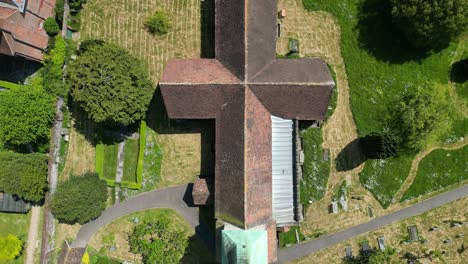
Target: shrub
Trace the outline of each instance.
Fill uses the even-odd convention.
[[[156,222],[144,222],[134,227],[132,234],[129,235],[129,239],[130,251],[135,254],[142,254],[143,263],[177,263],[184,254],[187,243],[184,233],[170,226],[170,220],[164,218]]]
[[[62,22],[64,13],[64,0],[57,0],[56,2],[55,9],[55,13],[56,19],[60,22]]]
[[[1,238],[0,239],[0,261],[8,261],[13,260],[19,256],[21,252],[23,243],[19,238],[11,234],[5,237]]]
[[[72,224],[77,223],[83,224],[98,217],[103,212],[106,207],[107,196],[107,187],[106,182],[100,179],[96,173],[87,172],[82,176],[71,176],[70,179],[58,185],[56,192],[51,201],[51,210],[55,217],[61,222]]]
[[[58,34],[60,30],[59,26],[56,21],[55,18],[51,17],[48,17],[44,22],[44,28],[46,32],[49,36],[54,36]]]
[[[49,53],[45,58],[45,65],[43,73],[43,81],[44,89],[50,94],[57,96],[65,96],[67,93],[65,85],[63,81],[63,67],[67,53],[67,44],[63,37],[57,36],[55,40],[54,46]]]
[[[153,15],[149,17],[145,20],[144,24],[152,35],[163,35],[167,33],[168,33],[169,27],[169,20],[166,12],[162,10],[157,10]]]

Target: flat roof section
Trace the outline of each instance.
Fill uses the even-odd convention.
[[[273,116],[271,116],[272,124],[272,198],[273,218],[278,225],[290,224],[295,222],[294,215],[294,204],[293,181],[293,157],[294,153],[293,146],[293,122],[294,121]]]

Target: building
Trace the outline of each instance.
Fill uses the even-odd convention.
[[[277,241],[276,228],[296,224],[300,219],[298,215],[298,195],[296,173],[296,149],[297,123],[301,121],[323,120],[328,107],[334,84],[326,63],[318,58],[296,59],[276,59],[277,0],[254,0],[246,1],[215,0],[215,59],[174,59],[169,61],[159,84],[169,119],[215,119],[216,138],[214,188],[204,186],[209,183],[205,180],[195,181],[194,201],[210,201],[202,192],[214,189],[215,216],[220,230],[217,247],[220,259],[233,259],[222,249],[235,248],[237,253],[239,248],[249,248],[253,245],[231,245],[237,241],[252,241],[251,237],[264,237],[258,232],[263,232],[267,238],[265,247],[257,247],[263,239],[253,239],[256,248],[267,250],[268,254],[258,253],[269,257],[258,263],[276,262]],[[236,230],[234,239],[226,239],[233,236],[232,230]]]
[[[19,213],[27,213],[31,208],[31,204],[24,201],[16,196],[5,193],[0,192],[0,212]]]
[[[43,28],[43,24],[46,18],[50,17],[54,17],[54,12],[55,0],[0,0],[0,53],[10,56],[17,56],[25,58],[29,60],[38,61],[42,61],[43,57],[43,50],[47,47],[48,41],[48,36]]]

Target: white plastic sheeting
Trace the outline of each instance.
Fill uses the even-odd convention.
[[[293,121],[279,118],[280,117],[271,116],[272,124],[272,198],[273,218],[277,223],[278,225],[291,223],[295,222],[294,217],[294,206],[293,183],[293,157],[294,153],[293,140]]]

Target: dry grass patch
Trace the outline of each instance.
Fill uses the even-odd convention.
[[[424,263],[467,263],[465,261],[468,256],[467,252],[460,254],[457,251],[462,245],[468,242],[468,238],[457,238],[459,234],[463,234],[466,232],[467,218],[466,209],[468,206],[468,197],[457,201],[415,217],[410,218],[387,226],[383,228],[370,232],[350,240],[343,242],[300,260],[293,262],[297,264],[316,263],[342,263],[342,259],[345,255],[344,249],[346,245],[351,245],[353,250],[353,255],[357,255],[359,251],[359,242],[365,240],[369,241],[371,247],[377,247],[377,237],[385,236],[386,245],[395,248],[401,252],[397,255],[401,258],[406,252],[410,252],[420,256],[432,250],[447,251],[439,258],[433,258],[431,262],[426,258]],[[407,238],[406,228],[411,225],[416,225],[420,236],[428,241],[424,244],[419,242],[405,243],[400,243]],[[444,221],[455,220],[464,222],[463,227],[452,227]],[[441,229],[438,231],[428,231],[432,226],[437,226]],[[449,239],[453,242],[449,244],[442,243],[445,239]]]

